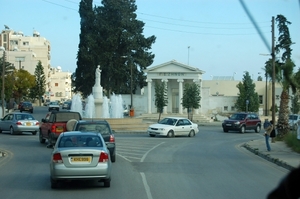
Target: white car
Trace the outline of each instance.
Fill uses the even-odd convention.
[[[198,126],[198,124],[192,122],[188,119],[180,117],[167,117],[162,120],[158,123],[150,125],[148,128],[147,133],[148,131],[149,136],[153,137],[157,135],[170,137],[179,136],[186,136],[193,137],[199,131]]]
[[[48,105],[48,111],[50,111],[54,110],[59,111],[60,106],[58,102],[56,101],[51,101]]]
[[[297,130],[298,128],[298,123],[300,120],[300,115],[296,114],[293,114],[289,115],[289,126],[291,130]]]

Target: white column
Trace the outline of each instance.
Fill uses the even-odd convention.
[[[194,79],[193,82],[197,85],[199,86],[199,82],[200,84],[199,79]],[[195,114],[198,115],[199,113],[199,108],[197,109],[195,109]],[[201,95],[201,89],[200,91],[200,97]],[[200,101],[200,106],[201,104],[201,99]],[[199,89],[200,89],[200,88],[199,87]]]
[[[145,80],[147,81],[148,85],[148,114],[151,114],[151,105],[152,103],[151,98],[152,84],[152,80],[150,79]]]
[[[167,79],[163,79],[160,81],[165,82],[165,86],[167,91],[167,95],[169,98],[168,91],[168,85],[167,87],[168,80]],[[167,106],[165,106],[163,112],[165,114],[167,114]],[[168,100],[169,102],[169,99]]]
[[[183,90],[183,84],[184,80],[182,79],[178,79],[177,82],[179,82],[179,114],[182,114],[183,112],[182,104]]]

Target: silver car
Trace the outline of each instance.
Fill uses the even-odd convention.
[[[198,126],[198,124],[191,122],[189,119],[180,117],[169,117],[162,119],[159,123],[150,125],[147,131],[149,135],[149,136],[153,137],[157,135],[162,136],[172,137],[177,136],[186,136],[193,137],[199,131]]]
[[[112,165],[109,152],[103,139],[100,133],[90,132],[71,131],[67,132],[61,133],[54,147],[51,157],[50,168],[50,172],[51,188],[57,188],[59,181],[80,180],[96,180],[99,182],[104,182],[104,187],[110,187]]]
[[[34,135],[36,135],[39,130],[39,121],[34,118],[31,114],[27,113],[24,113],[15,112],[7,114],[4,118],[3,117],[0,121],[0,133],[2,133],[2,131],[9,131],[11,135],[12,134],[22,134],[22,132],[30,132]]]

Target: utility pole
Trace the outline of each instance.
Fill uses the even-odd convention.
[[[2,90],[1,94],[2,106],[2,117],[4,117],[5,112],[5,108],[6,108],[4,103],[5,101],[5,96],[4,98],[5,92],[4,93],[5,85],[5,58],[6,60],[5,49],[3,52],[3,59],[2,74]]]
[[[274,125],[276,125],[275,114],[275,45],[274,47],[275,43],[275,39],[274,26],[275,22],[274,21],[274,15],[272,18],[272,54],[271,52],[272,58],[272,120]]]

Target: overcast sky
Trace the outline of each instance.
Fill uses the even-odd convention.
[[[145,23],[144,32],[145,38],[154,35],[158,37],[151,50],[155,55],[154,61],[151,67],[173,60],[205,71],[203,79],[208,80],[215,76],[234,76],[238,80],[242,79],[244,71],[248,71],[256,80],[260,72],[264,74],[262,69],[269,57],[259,54],[269,54],[271,45],[271,19],[279,14],[283,15],[292,23],[289,27],[291,39],[296,43],[291,46],[293,50],[292,58],[298,69],[300,65],[300,7],[299,0],[174,0],[136,0],[138,19]],[[34,30],[51,42],[51,67],[61,66],[64,71],[74,72],[76,68],[76,58],[78,49],[80,29],[80,19],[78,9],[80,0],[1,0],[1,8],[0,17],[3,24],[2,30],[5,24],[15,31],[21,31],[26,35],[32,35]],[[263,35],[260,36],[245,11],[241,3],[243,1]],[[101,5],[101,0],[93,1],[95,5]],[[275,30],[275,36],[279,35],[276,25]],[[264,43],[261,36],[267,41]]]

